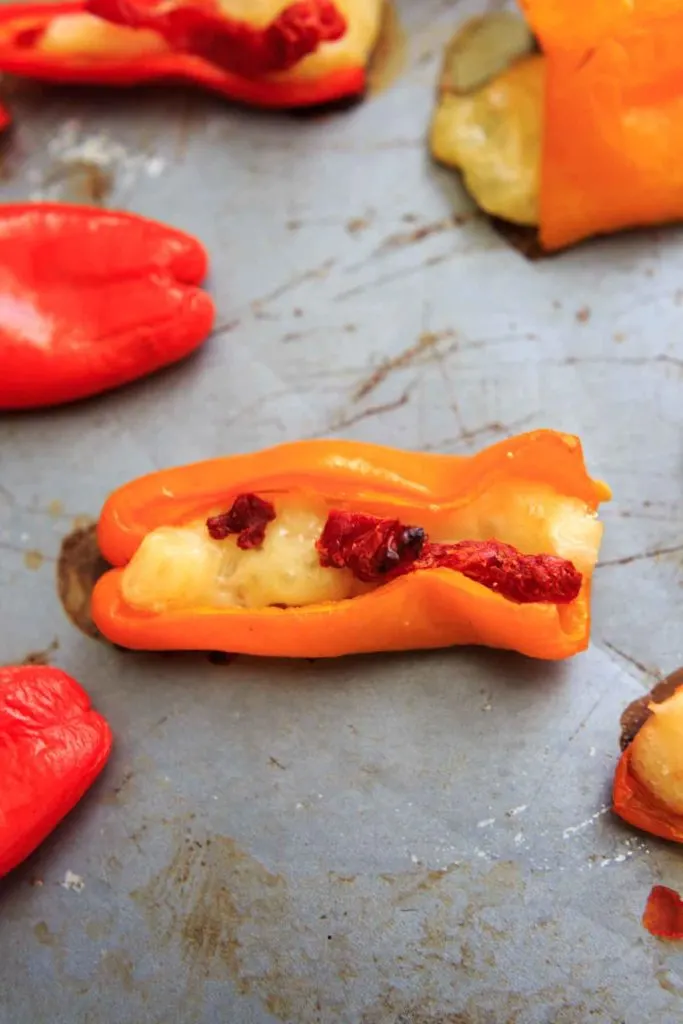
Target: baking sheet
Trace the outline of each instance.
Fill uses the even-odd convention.
[[[144,382],[73,408],[0,419],[0,662],[48,658],[81,680],[116,730],[116,753],[92,793],[30,861],[0,884],[0,1019],[15,1024],[218,1022],[317,1024],[553,1024],[678,1022],[683,1017],[683,956],[647,936],[639,920],[652,883],[683,887],[681,851],[627,829],[608,813],[620,711],[658,676],[682,663],[681,418],[682,236],[680,230],[650,232],[587,245],[556,259],[529,264],[473,213],[454,176],[430,166],[424,143],[443,33],[480,5],[403,0],[390,58],[366,104],[345,112],[302,118],[254,114],[181,89],[113,93],[5,85],[18,127],[2,158],[1,200],[44,197],[100,202],[157,217],[196,234],[210,249],[219,326],[214,338],[196,358]],[[104,496],[121,482],[160,467],[304,437],[349,437],[435,451],[470,452],[507,434],[540,425],[581,434],[591,472],[615,489],[594,589],[594,644],[587,654],[555,668],[492,652],[462,651],[296,663],[138,655],[114,650],[71,626],[57,593],[57,561],[63,539],[96,517]]]

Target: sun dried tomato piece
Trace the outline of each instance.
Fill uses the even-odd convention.
[[[370,515],[332,511],[317,545],[322,567],[349,568],[357,578],[365,582],[385,581],[412,571],[441,568],[446,568],[456,571],[513,601],[520,603],[569,603],[577,597],[581,588],[582,576],[570,561],[551,555],[525,555],[512,546],[495,540],[481,541],[463,541],[452,544],[431,543],[422,527],[403,526],[398,520],[384,519]]]
[[[448,568],[458,572],[511,600],[520,603],[548,602],[558,604],[572,602],[581,590],[582,576],[571,562],[556,556],[544,554],[525,555],[512,546],[495,540],[479,541],[468,540],[452,544],[428,543],[414,569]]]
[[[206,524],[210,536],[215,540],[222,540],[231,535],[238,534],[237,545],[242,551],[260,547],[264,541],[267,525],[276,518],[275,508],[271,503],[253,494],[242,494],[236,498],[229,511],[207,519]]]
[[[365,582],[374,582],[387,575],[409,570],[421,552],[426,538],[424,530],[418,527],[404,526],[397,520],[383,519],[369,515],[333,510],[329,515],[317,546],[322,567],[349,568],[358,579]]]
[[[346,33],[346,21],[331,0],[301,0],[288,6],[266,27],[258,27],[246,20],[236,19],[222,12],[215,0],[197,0],[168,5],[157,0],[88,0],[87,8],[90,13],[113,23],[133,28],[153,30],[162,35],[173,49],[197,56],[215,65],[247,78],[259,77],[270,73],[286,71],[326,42],[336,41]]]
[[[673,941],[683,940],[683,901],[677,892],[667,887],[659,885],[652,888],[648,898],[642,920],[643,925],[650,933],[656,937]]]

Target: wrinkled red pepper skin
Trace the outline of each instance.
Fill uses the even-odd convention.
[[[58,669],[40,666],[0,667],[0,877],[4,876],[33,852],[85,794],[106,763],[112,746],[111,730],[103,717],[91,708],[88,696],[73,679]]]
[[[214,306],[209,296],[197,287],[206,274],[207,256],[199,242],[184,233],[134,215],[59,204],[28,203],[0,206],[0,409],[15,410],[54,405],[94,395],[127,383],[187,356],[207,338],[214,323]]]
[[[12,4],[0,7],[0,72],[53,83],[130,87],[156,83],[174,82],[191,84],[219,94],[236,102],[267,109],[285,109],[317,106],[362,96],[366,89],[367,79],[365,66],[354,66],[340,68],[318,78],[285,81],[247,78],[220,68],[194,55],[170,51],[153,55],[99,59],[75,56],[71,58],[41,52],[34,47],[35,38],[52,20],[62,14],[86,13],[88,0],[66,0],[60,3]]]
[[[302,0],[285,8],[271,24],[261,29],[223,14],[216,3],[209,0],[194,0],[170,4],[151,0],[87,0],[87,12],[110,22],[135,29],[143,28],[158,32],[173,49],[199,57],[223,69],[247,78],[255,78],[272,73],[285,71],[316,50],[321,43],[338,40],[346,32],[346,23],[330,0]]]

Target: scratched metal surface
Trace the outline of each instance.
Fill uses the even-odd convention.
[[[548,262],[528,264],[477,218],[451,223],[452,210],[470,210],[454,178],[430,166],[423,144],[442,32],[475,5],[404,1],[401,14],[410,42],[402,74],[355,110],[314,119],[256,116],[180,91],[113,95],[29,89],[13,95],[19,128],[3,159],[2,200],[41,195],[77,200],[92,195],[194,231],[211,251],[220,330],[198,357],[147,382],[72,408],[0,421],[0,661],[15,662],[54,644],[51,659],[83,681],[116,730],[116,754],[90,796],[31,860],[0,885],[0,1020],[14,1024],[93,1022],[436,1024],[666,1024],[683,1019],[683,955],[647,936],[638,919],[653,881],[683,887],[681,851],[629,831],[607,812],[620,711],[659,674],[683,663],[682,640],[681,232],[673,230],[598,243]],[[431,450],[469,452],[507,433],[545,424],[582,435],[591,469],[615,487],[595,591],[594,646],[570,664],[549,667],[494,653],[465,651],[292,664],[240,660],[215,666],[202,657],[140,656],[111,649],[72,628],[56,597],[55,560],[77,517],[95,516],[109,489],[158,467],[307,436],[352,437]]]

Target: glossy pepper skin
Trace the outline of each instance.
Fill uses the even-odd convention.
[[[656,798],[636,775],[632,769],[632,743],[622,753],[616,770],[613,786],[613,810],[623,819],[633,826],[657,836],[683,844],[683,817],[677,814]]]
[[[680,55],[683,51],[683,9],[677,0],[572,0],[524,0],[523,7],[547,57],[546,90],[540,204],[540,238],[545,250],[558,250],[588,237],[634,227],[677,221],[683,218],[683,78]]]
[[[6,874],[32,853],[81,799],[105,765],[112,746],[111,730],[103,717],[91,708],[88,696],[72,678],[58,669],[40,666],[0,667],[0,843],[0,877]]]
[[[231,495],[248,492],[291,491],[315,493],[356,510],[419,524],[428,530],[448,511],[462,505],[496,482],[518,479],[553,486],[560,494],[580,498],[593,510],[610,495],[606,487],[587,476],[579,439],[549,431],[538,431],[504,441],[472,457],[413,453],[348,441],[299,442],[256,453],[214,460],[148,475],[117,490],[106,502],[99,521],[98,536],[102,554],[116,568],[100,578],[93,594],[92,614],[104,636],[123,646],[140,649],[212,650],[287,657],[331,657],[354,653],[479,644],[516,650],[534,657],[560,660],[587,647],[590,623],[590,580],[585,578],[578,599],[563,607],[545,604],[519,605],[449,569],[416,571],[351,600],[284,609],[198,608],[156,614],[136,611],[122,601],[120,575],[147,533],[162,525],[173,525],[196,518]]]
[[[328,68],[321,64],[319,72],[293,75],[245,75],[218,65],[192,53],[162,48],[157,51],[137,54],[85,55],[43,52],[36,42],[54,20],[63,15],[85,14],[91,10],[91,0],[67,0],[59,3],[31,3],[0,6],[0,71],[34,79],[57,83],[90,84],[121,87],[172,81],[191,84],[216,92],[234,101],[262,108],[279,109],[315,106],[362,95],[366,86],[366,55],[359,53],[358,58],[344,61],[330,59]],[[100,0],[104,13],[111,5],[111,0]],[[380,9],[379,0],[370,0],[371,5]]]
[[[135,215],[50,203],[22,203],[0,206],[0,280],[3,299],[0,303],[0,409],[15,410],[54,405],[90,396],[127,383],[185,357],[206,339],[213,326],[214,308],[211,298],[197,287],[207,272],[207,256],[200,243],[186,234]]]

